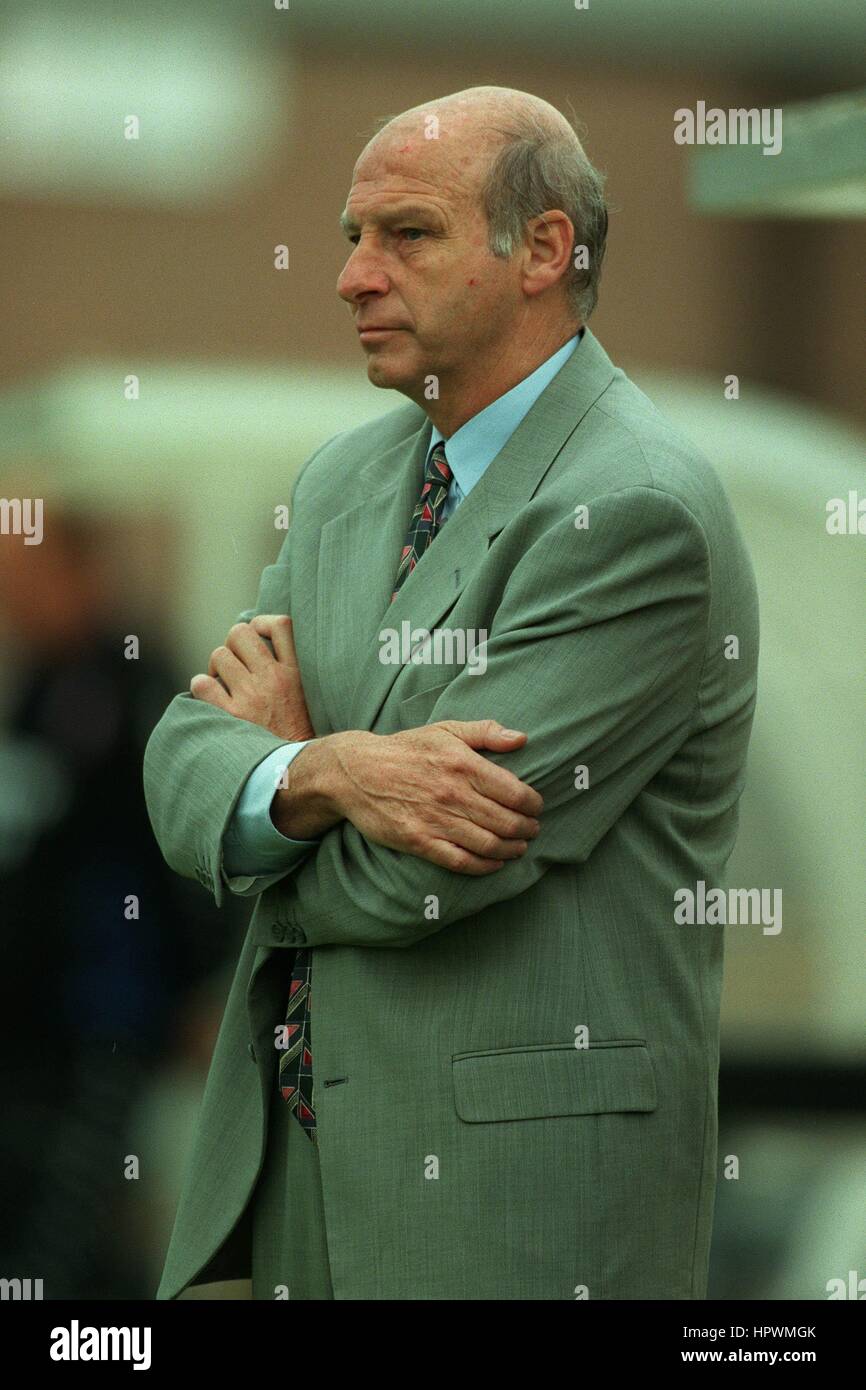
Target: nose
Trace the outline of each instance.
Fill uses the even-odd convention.
[[[390,287],[390,283],[374,248],[368,245],[364,247],[362,238],[353,249],[337,281],[337,294],[348,303],[360,301],[364,295],[371,293],[386,294]]]

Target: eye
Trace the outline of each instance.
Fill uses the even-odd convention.
[[[421,236],[426,234],[424,230],[416,227],[403,227],[398,229],[400,234],[417,233]]]

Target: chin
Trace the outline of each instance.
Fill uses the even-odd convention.
[[[406,367],[395,362],[387,363],[379,358],[371,358],[367,365],[368,380],[375,386],[383,388],[400,389],[411,387],[418,375]]]

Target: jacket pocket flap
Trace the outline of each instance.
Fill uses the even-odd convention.
[[[647,1044],[639,1039],[598,1042],[582,1050],[570,1044],[534,1046],[477,1053],[453,1054],[452,1071],[455,1105],[458,1116],[469,1123],[617,1112],[649,1112],[657,1107],[655,1072]]]

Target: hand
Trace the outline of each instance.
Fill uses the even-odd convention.
[[[278,790],[272,813],[277,828],[290,838],[306,838],[319,834],[345,815],[367,839],[455,871],[477,876],[488,874],[522,855],[541,827],[535,818],[544,807],[541,796],[506,769],[492,763],[475,750],[508,751],[524,746],[527,734],[518,732],[510,736],[494,721],[445,721],[387,736],[355,731],[327,736],[313,743],[291,763],[288,788]]]
[[[300,741],[315,738],[306,704],[294,645],[291,618],[285,615],[257,615],[248,623],[236,623],[230,630],[225,644],[212,651],[207,674],[196,674],[189,683],[192,695],[227,711],[236,717],[258,724],[287,741]],[[271,648],[264,639],[270,639]]]

